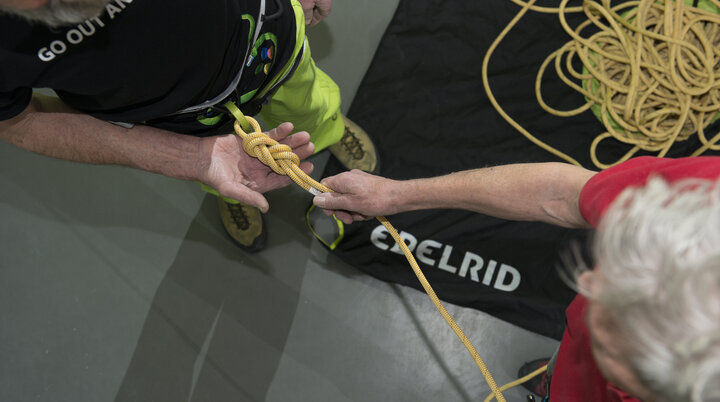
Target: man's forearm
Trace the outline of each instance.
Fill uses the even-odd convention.
[[[10,120],[0,123],[0,138],[21,148],[40,154],[56,158],[84,163],[121,165],[140,169],[180,179],[197,180],[204,161],[201,156],[201,138],[181,135],[141,125],[128,129],[71,110],[52,98],[36,96],[29,107],[20,115]]]
[[[506,165],[465,171],[439,177],[401,182],[398,193],[409,197],[404,205],[410,210],[440,208],[463,209],[511,220],[540,221],[566,227],[586,227],[587,224],[579,213],[578,200],[581,189],[594,172],[568,164],[558,163],[537,163]]]

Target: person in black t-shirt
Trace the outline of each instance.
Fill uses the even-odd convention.
[[[198,181],[217,195],[223,224],[234,240],[251,252],[262,248],[265,238],[260,211],[267,212],[269,205],[262,193],[290,183],[242,151],[240,138],[232,134],[231,117],[223,105],[231,100],[247,115],[258,115],[274,128],[267,133],[277,140],[290,145],[302,160],[326,147],[348,167],[372,171],[377,164],[374,149],[366,134],[339,113],[340,101],[338,87],[313,64],[304,34],[305,23],[316,24],[330,12],[331,0],[0,0],[0,138],[21,148],[52,157],[85,163],[124,165],[180,179]],[[58,97],[40,96],[33,88],[52,88]],[[307,173],[313,168],[309,162],[300,165]]]

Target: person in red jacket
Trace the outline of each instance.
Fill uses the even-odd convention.
[[[435,208],[465,209],[506,219],[545,222],[566,227],[597,229],[593,250],[595,258],[594,269],[573,269],[579,294],[567,309],[567,326],[550,377],[549,400],[558,402],[629,401],[720,401],[720,179],[720,156],[674,159],[639,157],[598,173],[571,165],[558,163],[516,164],[465,171],[434,178],[398,181],[353,171],[326,178],[324,183],[337,192],[315,196],[314,203],[328,214],[333,213],[345,223],[412,210]]]

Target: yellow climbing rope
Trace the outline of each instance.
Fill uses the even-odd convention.
[[[258,159],[273,170],[276,174],[286,175],[302,188],[314,195],[324,192],[333,192],[333,190],[304,173],[299,167],[299,159],[288,145],[280,144],[263,133],[258,123],[253,117],[244,116],[234,103],[229,102],[225,106],[234,116],[236,120],[234,126],[235,132],[243,139],[243,149],[250,155]],[[376,219],[386,228],[403,252],[424,289],[445,320],[450,326],[472,356],[497,400],[504,402],[506,401],[484,362],[468,338],[446,310],[422,272],[412,253],[396,230],[385,217],[380,216]]]
[[[495,40],[486,54],[482,69],[483,82],[490,101],[503,118],[535,144],[569,162],[578,165],[576,160],[536,138],[504,112],[492,94],[488,83],[487,68],[490,57],[502,40],[528,10],[558,14],[560,24],[572,39],[547,57],[540,66],[535,85],[535,93],[541,107],[549,113],[559,116],[574,116],[590,109],[601,121],[607,131],[597,136],[591,144],[590,155],[594,164],[601,170],[631,158],[640,150],[656,152],[659,157],[664,157],[674,143],[686,140],[696,134],[702,145],[691,156],[697,156],[708,150],[720,150],[720,132],[709,139],[703,129],[720,116],[720,0],[700,0],[696,7],[685,5],[693,0],[679,1],[636,0],[611,6],[610,0],[584,1],[582,7],[567,7],[568,0],[562,0],[558,8],[534,6],[535,1],[510,0],[523,7]],[[550,64],[554,65],[557,75],[563,82],[583,95],[587,101],[575,109],[562,111],[549,106],[542,98],[542,79]],[[625,155],[611,163],[603,163],[596,157],[599,143],[610,137],[631,146]],[[572,29],[567,22],[566,13],[585,12],[587,19]],[[578,59],[584,68],[577,70],[572,64]]]
[[[539,375],[543,373],[547,370],[548,365],[547,364],[540,367],[534,371],[516,380],[504,385],[500,387],[500,391],[502,392],[521,384],[522,384]],[[496,396],[493,394],[489,394],[483,402],[488,402],[492,400]]]

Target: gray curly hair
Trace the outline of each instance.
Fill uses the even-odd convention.
[[[598,269],[602,270],[605,283],[599,291],[587,296],[603,305],[616,321],[631,350],[628,361],[646,387],[667,401],[720,402],[720,181],[689,179],[670,184],[658,177],[650,179],[645,187],[626,189],[611,206],[603,218],[595,238],[594,251]]]
[[[32,22],[40,23],[52,27],[57,27],[72,24],[80,23],[87,19],[95,17],[101,14],[104,10],[106,5],[113,0],[48,0],[46,4],[38,8],[29,10],[20,10],[3,5],[2,0],[0,0],[0,10],[4,13],[18,16]]]

